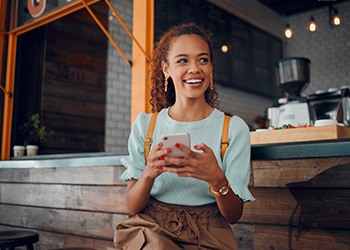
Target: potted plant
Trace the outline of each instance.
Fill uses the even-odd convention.
[[[24,138],[24,144],[26,148],[28,157],[29,156],[38,154],[37,153],[39,148],[40,141],[43,141],[46,137],[52,133],[46,126],[41,123],[40,117],[38,113],[33,113],[35,114],[29,114],[26,120],[20,128],[20,131]]]

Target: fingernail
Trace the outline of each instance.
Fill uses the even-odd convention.
[[[158,144],[158,146],[161,146],[162,145],[160,141]]]
[[[165,156],[163,155],[159,157],[161,158],[159,159],[164,160]]]
[[[159,166],[159,169],[162,170],[163,170],[163,166]]]
[[[184,157],[180,156],[179,159],[184,159]]]
[[[168,153],[171,153],[172,151],[171,147],[170,149],[169,147],[167,150]]]
[[[198,147],[198,145],[194,145],[194,148],[197,149]]]
[[[179,145],[181,144],[177,143],[174,145],[178,148],[181,146]]]

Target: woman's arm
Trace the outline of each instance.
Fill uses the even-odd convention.
[[[144,210],[147,205],[149,201],[152,187],[156,178],[163,172],[162,167],[165,163],[161,158],[164,155],[169,152],[167,149],[161,149],[162,143],[158,143],[152,150],[149,155],[147,160],[147,164],[144,169],[139,180],[133,179],[129,180],[127,186],[126,204],[131,214],[136,214]]]
[[[218,207],[221,213],[226,220],[227,221],[232,224],[236,223],[241,217],[243,212],[243,206],[244,204],[239,197],[235,194],[231,188],[230,188],[228,193],[226,195],[222,196],[217,196],[213,194],[211,195],[214,195],[216,199]],[[209,182],[208,183],[210,187],[213,191],[218,191],[223,187],[228,185],[228,181],[223,172],[219,167],[220,170],[217,170],[218,176],[214,178]]]
[[[223,171],[218,164],[215,155],[209,147],[202,143],[195,146],[195,149],[203,151],[202,153],[197,153],[182,145],[178,145],[180,150],[191,157],[188,159],[184,159],[165,157],[166,165],[175,165],[178,167],[165,167],[163,171],[171,172],[183,177],[190,177],[205,181],[206,181],[213,191],[218,191],[222,187],[228,184],[228,182]],[[225,219],[231,224],[237,222],[241,217],[243,210],[243,203],[238,196],[237,197],[231,188],[230,191],[224,196],[216,197],[219,210]]]

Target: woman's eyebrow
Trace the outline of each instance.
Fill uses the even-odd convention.
[[[173,58],[183,57],[187,57],[190,55],[186,54],[180,54],[178,55],[177,55]],[[201,52],[203,53],[199,53],[198,56],[209,56],[209,54],[205,52]]]

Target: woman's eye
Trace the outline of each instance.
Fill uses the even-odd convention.
[[[187,60],[183,58],[184,59],[180,59],[176,62],[179,63],[186,63],[187,61]]]
[[[209,59],[207,58],[201,58],[198,60],[202,63],[206,63],[209,62]]]

